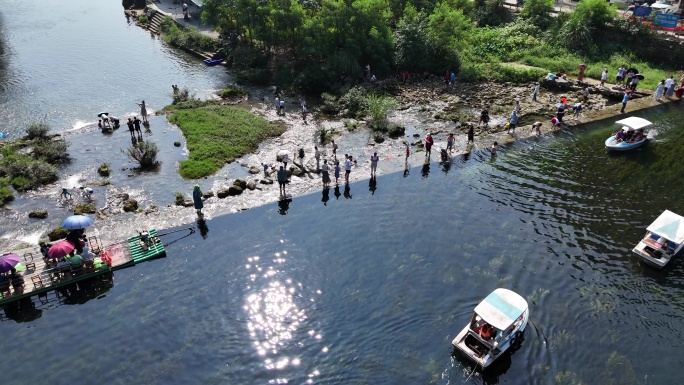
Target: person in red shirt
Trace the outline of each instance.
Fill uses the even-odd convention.
[[[431,133],[428,133],[425,139],[425,145],[426,153],[426,157],[430,157],[431,153],[431,148],[434,143]]]

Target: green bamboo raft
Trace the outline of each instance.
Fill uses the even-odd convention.
[[[25,266],[30,266],[22,277],[23,283],[0,290],[0,306],[21,299],[44,293],[72,284],[117,270],[129,267],[139,263],[163,257],[167,254],[155,228],[148,231],[129,238],[124,241],[112,244],[100,250],[99,243],[94,236],[95,242],[90,241],[91,250],[96,257],[90,263],[86,263],[82,266],[59,269],[46,265],[42,258],[34,258],[33,255],[41,255],[39,251],[35,250],[25,253],[22,261]]]

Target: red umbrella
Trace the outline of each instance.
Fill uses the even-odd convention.
[[[48,251],[48,258],[61,258],[67,255],[72,252],[75,248],[73,244],[67,241],[63,240],[54,244]]]

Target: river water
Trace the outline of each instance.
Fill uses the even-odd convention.
[[[506,146],[493,159],[486,150],[476,150],[468,157],[456,157],[449,167],[436,163],[378,177],[375,185],[365,181],[324,191],[195,224],[199,231],[182,239],[182,232],[166,237],[168,257],[116,272],[111,281],[99,282],[44,305],[37,300],[19,315],[4,308],[0,348],[8,357],[0,362],[3,384],[47,383],[234,384],[497,384],[664,384],[680,382],[678,351],[684,331],[684,262],[677,258],[662,272],[644,266],[630,251],[648,224],[666,208],[683,214],[682,128],[678,104],[645,111],[638,115],[655,122],[651,143],[641,150],[619,155],[605,153],[603,142],[613,127],[611,122],[599,122]],[[473,307],[495,287],[508,287],[529,299],[531,319],[520,351],[505,357],[486,374],[478,373],[451,348],[451,341],[469,320]],[[183,61],[166,55],[168,61]]]

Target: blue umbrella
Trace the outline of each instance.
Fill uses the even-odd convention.
[[[83,229],[91,225],[95,222],[90,217],[83,215],[74,215],[69,217],[62,222],[61,227],[70,230],[74,230]]]

